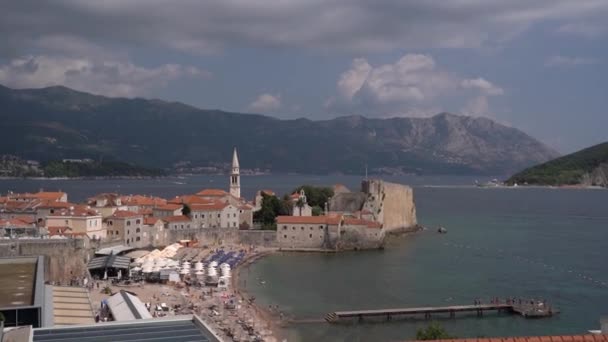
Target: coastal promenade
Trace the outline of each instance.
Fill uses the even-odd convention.
[[[423,317],[429,320],[433,315],[440,314],[449,314],[449,318],[455,318],[457,313],[474,313],[479,317],[483,317],[484,312],[491,312],[515,314],[528,318],[549,317],[557,313],[555,310],[543,303],[539,302],[529,302],[522,304],[501,303],[491,304],[461,305],[457,306],[431,307],[399,308],[368,310],[338,311],[329,313],[325,316],[325,320],[330,323],[336,323],[355,320],[362,321],[366,319],[380,318],[387,321],[391,321],[395,318],[412,317]]]

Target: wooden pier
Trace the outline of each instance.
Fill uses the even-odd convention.
[[[415,317],[424,317],[424,319],[430,319],[434,315],[448,314],[450,318],[455,318],[457,313],[473,313],[482,318],[485,312],[493,312],[515,314],[530,318],[548,317],[558,313],[550,307],[540,303],[528,304],[486,304],[470,305],[435,307],[401,308],[370,310],[340,311],[330,313],[325,316],[325,320],[330,323],[336,323],[348,320],[356,320],[361,321],[372,318],[380,318],[387,321],[390,321],[396,318]]]

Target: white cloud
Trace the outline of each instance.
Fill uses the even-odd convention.
[[[271,112],[275,111],[281,107],[281,101],[280,94],[274,95],[267,93],[259,95],[257,99],[255,100],[248,106],[249,110],[256,111],[264,113],[267,112]]]
[[[596,64],[597,60],[591,58],[577,57],[573,57],[557,55],[556,56],[552,56],[547,59],[544,65],[547,67],[569,67]]]
[[[98,45],[161,47],[199,53],[215,52],[227,47],[291,47],[322,50],[377,51],[399,49],[453,48],[474,48],[501,43],[517,36],[533,25],[543,21],[582,22],[593,16],[604,18],[608,10],[608,2],[604,0],[536,0],[489,1],[473,0],[433,1],[355,0],[299,0],[283,1],[269,0],[183,1],[176,7],[170,0],[135,0],[83,1],[65,0],[43,1],[22,0],[5,2],[0,13],[0,30],[4,38],[0,53],[30,53],[30,48],[39,37],[56,36],[69,36],[84,42],[91,42]],[[31,10],[35,3],[36,11]]]
[[[153,89],[166,86],[169,82],[185,77],[208,77],[209,73],[194,67],[171,64],[166,64],[153,68],[148,68],[125,62],[100,62],[84,58],[72,58],[48,56],[28,56],[14,59],[6,64],[0,66],[0,83],[16,88],[42,87],[56,85],[62,85],[80,90],[102,95],[131,97],[144,95],[149,91]]]
[[[355,94],[361,87],[367,78],[372,68],[366,60],[362,58],[358,58],[352,61],[351,68],[342,74],[338,82],[338,89],[342,95],[346,98],[351,99]]]
[[[480,90],[487,95],[503,95],[504,93],[503,89],[482,78],[477,78],[475,79],[466,79],[461,82],[462,87],[469,89],[475,89],[475,88]]]
[[[464,78],[439,68],[434,60],[430,55],[418,54],[406,54],[393,64],[386,64],[378,66],[372,66],[364,58],[358,58],[353,61],[350,68],[341,74],[337,82],[337,95],[329,98],[325,103],[326,109],[331,112],[342,114],[362,114],[372,116],[427,116],[437,114],[443,106],[442,104],[446,98],[474,96],[475,103],[470,103],[466,108],[466,112],[477,115],[489,112],[487,96],[504,95],[504,89],[480,77],[472,79]]]

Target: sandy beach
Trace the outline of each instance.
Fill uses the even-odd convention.
[[[264,341],[273,342],[282,341],[279,328],[280,322],[279,314],[258,306],[252,298],[239,285],[239,271],[261,258],[274,252],[274,249],[258,248],[249,252],[240,264],[234,269],[230,288],[224,289],[189,286],[180,284],[140,283],[129,285],[116,285],[106,281],[96,281],[88,293],[95,313],[99,312],[103,300],[110,296],[105,292],[110,290],[112,294],[125,290],[134,293],[142,302],[151,304],[151,311],[154,317],[187,314],[196,314],[211,327],[226,341]],[[168,312],[154,310],[155,306],[163,303],[169,308]],[[228,246],[232,248],[241,248],[241,246]],[[233,302],[233,306],[227,305]]]

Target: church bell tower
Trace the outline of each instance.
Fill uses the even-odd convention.
[[[236,147],[234,147],[232,161],[232,166],[230,180],[230,194],[237,198],[241,198],[240,189],[240,176],[238,156]]]

